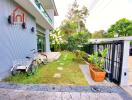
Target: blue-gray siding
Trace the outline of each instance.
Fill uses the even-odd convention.
[[[37,51],[37,39],[36,32],[34,33],[31,32],[31,27],[36,27],[35,19],[32,17],[27,13],[26,18],[27,18],[26,23],[27,29],[22,29],[22,26],[20,25],[12,25],[8,24],[7,19],[9,15],[10,15],[17,5],[17,4],[12,1],[14,0],[0,0],[0,78],[5,77],[7,74],[8,76],[9,70],[14,60],[24,58],[30,54],[32,52],[29,50],[36,49]]]

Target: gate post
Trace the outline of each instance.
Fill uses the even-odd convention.
[[[113,40],[112,47],[112,54],[111,67],[111,72],[109,78],[109,79],[112,83],[113,79],[113,73],[114,69],[113,71],[114,67],[114,63],[115,53],[115,42]]]
[[[129,51],[130,45],[130,41],[126,40],[124,40],[123,54],[123,57],[122,68],[121,72],[122,71],[121,73],[121,77],[120,86],[123,86],[128,85],[128,63]]]

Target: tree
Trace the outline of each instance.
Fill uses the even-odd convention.
[[[67,48],[67,49],[71,51],[74,50],[81,49],[82,46],[83,48],[83,44],[88,42],[89,37],[91,37],[90,34],[84,32],[80,32],[76,34],[71,35],[73,36],[68,37]]]
[[[89,15],[87,7],[83,6],[80,10],[79,5],[76,0],[75,0],[70,9],[69,10],[67,17],[69,20],[72,20],[76,22],[79,20],[82,21],[86,21],[86,17]]]
[[[118,37],[121,36],[131,36],[132,34],[132,21],[125,18],[123,18],[119,20],[108,29],[108,33],[107,36],[110,37],[114,37],[114,35],[118,35]]]
[[[74,2],[69,10],[69,11],[66,17],[62,23],[61,24],[59,28],[60,33],[62,34],[61,37],[64,42],[61,45],[60,43],[61,49],[62,50],[64,50],[64,48],[70,50],[70,51],[78,49],[78,46],[82,45],[83,43],[88,41],[88,40],[91,36],[90,32],[86,29],[85,24],[86,18],[88,15],[88,10],[84,5],[81,9],[79,6],[76,0],[74,1],[76,2]],[[55,42],[56,45],[59,43]],[[55,44],[54,47],[56,47]],[[58,34],[57,32],[56,34]],[[54,40],[53,38],[52,40]],[[58,49],[58,46],[57,47]]]
[[[64,34],[69,36],[70,35],[71,35],[76,32],[77,25],[76,24],[74,21],[66,20],[64,20],[61,25],[60,28],[61,32]]]
[[[68,37],[67,41],[68,41],[67,45],[67,49],[70,51],[76,50],[77,48],[76,40],[73,36],[69,36],[71,37]]]
[[[92,38],[96,39],[100,38],[104,38],[106,33],[104,30],[98,30],[100,31],[96,31],[92,34]]]
[[[84,32],[80,32],[78,33],[73,35],[76,40],[76,44],[81,45],[89,41],[87,40],[92,36],[88,33]]]
[[[61,31],[65,34],[67,34],[71,35],[76,32],[76,33],[79,32],[84,31],[85,30],[86,32],[85,24],[84,24],[86,20],[86,18],[88,15],[88,9],[84,6],[81,8],[79,8],[79,6],[76,0],[74,1],[76,2],[74,2],[69,10],[68,15],[67,14],[66,18],[62,23],[60,27]]]
[[[86,18],[88,15],[89,15],[87,7],[83,6],[80,10],[79,7],[79,6],[76,0],[75,1],[72,6],[70,10],[69,11],[68,16],[67,14],[68,19],[73,21],[77,24],[77,28],[76,31],[79,32],[80,32],[82,27],[81,26],[80,24],[83,24],[83,27],[85,27],[84,24],[85,26],[84,22],[85,24]]]

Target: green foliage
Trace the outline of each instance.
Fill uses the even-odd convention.
[[[84,46],[82,45],[87,42],[88,42],[89,37],[90,37],[89,33],[81,32],[74,34],[73,35],[68,37],[67,44],[67,49],[71,51],[79,49],[82,49],[80,48]]]
[[[80,32],[78,33],[77,33],[73,35],[76,40],[77,44],[81,45],[89,41],[87,40],[92,36],[87,32]]]
[[[59,29],[57,29],[52,31],[51,30],[50,37],[50,45],[52,50],[53,48],[53,51],[57,51],[61,48],[61,44],[63,44],[64,40],[63,42],[62,36],[64,35],[61,34]]]
[[[73,21],[68,20],[64,20],[61,25],[60,28],[61,32],[65,35],[67,36],[71,35],[76,32],[77,24]]]
[[[67,42],[68,40],[67,49],[70,51],[72,51],[77,49],[76,39],[72,36],[68,37],[68,38]]]
[[[108,50],[107,48],[102,51],[99,50],[99,51],[101,55],[101,57],[96,58],[98,59],[96,65],[101,69],[105,68],[103,67],[105,63],[104,57],[105,58],[106,57]]]
[[[99,50],[100,53],[102,58],[105,58],[108,52],[108,49],[107,48],[103,50],[104,51]]]
[[[108,50],[107,48],[102,51],[100,49],[99,52],[96,52],[88,57],[88,61],[93,64],[95,64],[98,69],[103,70],[104,69],[104,65],[105,61],[104,58],[106,57]],[[100,55],[102,57],[99,57],[99,53]]]
[[[90,56],[89,54],[88,61],[92,64],[94,64],[95,56],[95,54],[91,54]]]
[[[74,53],[76,57],[76,59],[81,59],[86,56],[86,53],[84,51],[76,50],[75,49]]]
[[[108,29],[108,32],[107,37],[114,37],[114,35],[117,35],[118,37],[121,36],[131,36],[132,34],[132,21],[125,18],[123,18],[119,20]]]
[[[104,38],[106,33],[104,30],[100,30],[98,31],[97,31],[92,34],[92,38],[96,39],[100,38]]]
[[[50,41],[51,39],[51,49],[52,47],[53,51],[62,50],[69,50],[71,51],[79,49],[83,46],[82,44],[86,43],[91,36],[90,32],[86,29],[85,24],[86,17],[88,16],[88,9],[85,7],[80,8],[76,0],[75,1],[69,10],[67,17],[62,23],[59,28],[59,29],[54,30],[51,34],[50,37],[51,35]],[[61,40],[58,39],[58,37],[61,37]]]
[[[73,51],[74,50],[80,49],[83,45],[84,43],[88,42],[88,40],[90,36],[90,34],[88,33],[82,32],[76,33],[70,36],[69,35],[67,39],[62,38],[64,37],[59,30],[55,30],[51,32],[50,37],[51,47],[52,51],[65,50]]]

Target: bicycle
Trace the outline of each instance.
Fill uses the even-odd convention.
[[[32,55],[34,55],[30,57],[28,56],[24,58],[26,59],[18,59],[13,62],[13,65],[11,69],[11,73],[13,76],[21,72],[25,72],[29,74],[31,74],[35,72],[37,68],[38,64],[36,57],[37,55],[35,51],[35,49],[31,50],[32,51]]]

